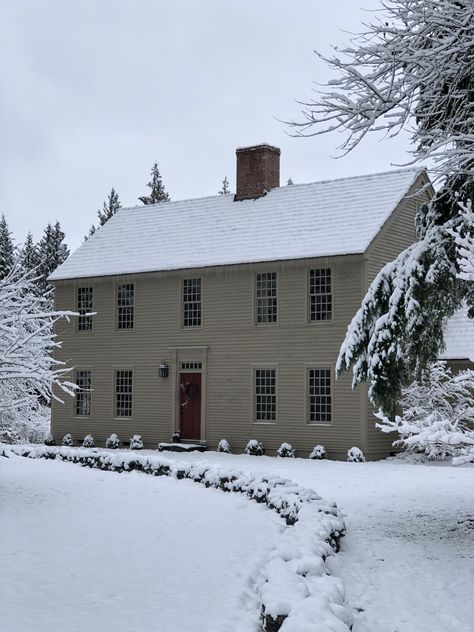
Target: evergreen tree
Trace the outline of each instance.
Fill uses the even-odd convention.
[[[287,182],[287,186],[291,186],[295,184],[294,183],[292,179],[290,178],[288,178]]]
[[[226,195],[230,193],[229,182],[227,178],[228,177],[225,177],[222,183],[222,188],[218,193],[222,195]]]
[[[151,192],[149,196],[144,196],[137,198],[145,205],[156,204],[156,203],[169,201],[170,199],[168,194],[165,190],[157,163],[155,162],[152,168],[151,172],[152,180],[146,185],[150,188]]]
[[[49,222],[37,247],[38,255],[38,276],[40,276],[37,282],[38,290],[41,294],[47,292],[50,287],[47,281],[48,276],[69,256],[69,250],[67,246],[64,242],[65,235],[60,226],[60,222],[56,222],[53,227]]]
[[[416,223],[418,241],[383,268],[373,282],[359,310],[350,325],[337,362],[337,373],[353,368],[353,385],[369,381],[369,397],[391,418],[404,387],[415,378],[420,380],[429,363],[436,360],[444,344],[444,331],[447,320],[465,301],[470,308],[470,317],[474,316],[474,278],[468,273],[474,253],[472,203],[474,199],[474,53],[474,2],[465,0],[387,0],[383,5],[387,15],[365,25],[366,31],[329,59],[322,57],[338,75],[314,100],[304,104],[304,121],[295,124],[298,135],[314,135],[339,130],[347,134],[341,148],[346,153],[353,150],[370,131],[385,130],[387,136],[394,136],[403,129],[411,129],[413,162],[432,160],[432,172],[442,185],[431,202],[419,211]]]
[[[106,202],[104,201],[102,210],[98,209],[97,213],[99,220],[98,227],[91,225],[88,234],[83,237],[85,241],[95,233],[100,226],[103,226],[118,210],[121,206],[120,200],[118,195],[113,186]]]
[[[33,241],[33,237],[30,231],[27,236],[20,254],[20,262],[24,269],[27,271],[33,270],[39,263],[38,259],[38,255],[37,248]]]
[[[14,265],[14,246],[9,228],[4,214],[3,213],[0,222],[0,280],[6,277]]]

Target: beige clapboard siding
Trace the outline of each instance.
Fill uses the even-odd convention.
[[[100,442],[113,431],[125,438],[138,431],[149,446],[170,438],[173,427],[172,402],[175,395],[171,379],[163,380],[158,377],[158,367],[162,357],[169,363],[171,374],[175,369],[171,347],[207,346],[207,440],[211,446],[224,436],[240,451],[250,437],[262,440],[270,454],[283,441],[290,441],[304,455],[317,443],[324,443],[333,456],[342,456],[351,445],[359,443],[361,422],[360,397],[351,390],[349,377],[333,384],[334,419],[331,426],[313,426],[306,423],[306,372],[309,366],[326,366],[333,371],[339,347],[347,327],[347,314],[352,313],[360,302],[362,287],[362,257],[349,256],[308,261],[286,262],[162,274],[144,274],[119,279],[135,283],[135,330],[131,332],[115,330],[115,290],[117,278],[94,279],[94,330],[92,334],[75,332],[75,325],[59,326],[65,348],[57,356],[72,361],[76,367],[93,367],[92,417],[88,419],[74,418],[72,403],[53,406],[53,428],[56,436],[71,431],[79,437],[91,432]],[[308,324],[307,273],[309,267],[332,267],[334,283],[334,319],[332,323]],[[278,370],[278,419],[276,424],[253,424],[253,367],[276,365]],[[254,297],[254,278],[256,271],[278,271],[279,291],[279,319],[276,325],[255,326]],[[181,329],[180,324],[181,279],[195,276],[203,278],[203,327],[194,329]],[[133,419],[113,419],[113,368],[134,367],[134,400]],[[89,284],[85,281],[56,283],[56,304],[58,309],[72,309],[74,305],[76,287]]]
[[[393,260],[406,248],[416,241],[415,224],[415,218],[417,207],[431,198],[433,192],[431,187],[423,189],[428,181],[426,175],[422,174],[411,188],[408,195],[380,231],[370,246],[366,254],[367,258],[367,270],[368,276],[367,281],[369,285],[384,265]],[[375,426],[377,419],[374,415],[374,406],[367,404],[367,442],[366,453],[369,458],[380,458],[393,450],[392,443],[396,437],[381,432]]]

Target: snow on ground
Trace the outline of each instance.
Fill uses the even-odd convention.
[[[349,603],[355,610],[354,632],[472,632],[474,617],[472,590],[474,583],[474,468],[445,465],[411,464],[395,459],[380,462],[354,463],[230,455],[210,452],[172,455],[178,459],[199,461],[206,460],[248,471],[268,472],[289,478],[302,485],[316,489],[323,497],[335,500],[345,516],[347,535],[342,539],[342,551],[330,560],[333,572],[344,579]]]
[[[240,495],[205,488],[190,481],[164,477],[156,478],[137,473],[102,472],[59,461],[32,460],[11,455],[9,459],[0,457],[0,540],[2,547],[0,582],[0,628],[6,632],[80,631],[155,632],[193,632],[252,631],[258,628],[258,604],[253,583],[259,579],[259,569],[286,526],[276,514]]]

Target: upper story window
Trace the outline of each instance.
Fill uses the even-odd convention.
[[[75,414],[78,416],[91,416],[91,391],[92,379],[90,370],[75,370],[75,382],[78,387],[75,394]]]
[[[78,331],[92,331],[93,325],[91,313],[93,309],[93,287],[79,287],[77,290],[77,311],[79,314],[77,324]]]
[[[128,417],[132,416],[133,379],[133,374],[132,370],[116,370],[115,375],[115,417]]]
[[[332,406],[331,399],[331,370],[327,368],[320,368],[316,369],[309,369],[308,382],[309,410],[309,423],[318,423],[327,424],[331,423]]]
[[[277,272],[266,272],[264,273],[257,273],[256,278],[256,318],[257,324],[264,323],[277,323]]]
[[[311,269],[309,273],[310,317],[310,322],[319,321],[327,321],[332,319],[332,289],[331,268],[322,268],[320,269]]]
[[[186,327],[201,326],[202,317],[201,288],[201,278],[196,278],[192,279],[183,279],[183,326]]]
[[[255,369],[255,422],[276,422],[276,369]]]
[[[117,286],[117,329],[134,329],[134,284],[122,284]]]

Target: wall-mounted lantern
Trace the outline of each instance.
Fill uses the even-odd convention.
[[[160,365],[159,368],[159,376],[162,378],[167,378],[169,375],[169,367],[166,362],[165,360],[162,360]]]

